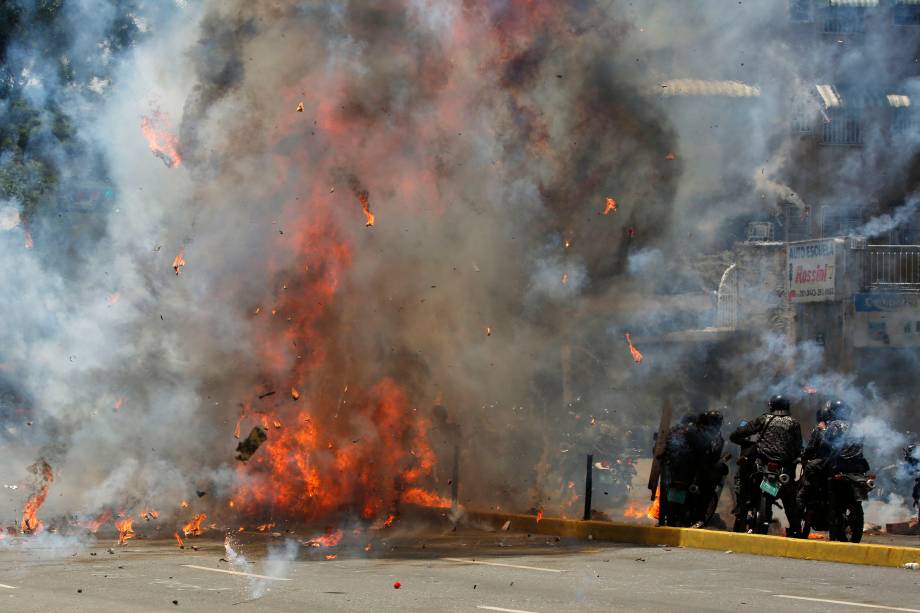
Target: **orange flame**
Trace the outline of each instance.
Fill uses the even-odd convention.
[[[610,197],[606,198],[605,207],[603,213],[605,216],[610,214],[611,212],[615,213],[617,210],[617,203],[615,199]]]
[[[372,227],[375,223],[375,215],[370,211],[369,198],[369,193],[366,191],[362,191],[357,194],[364,213],[366,217],[366,227]]]
[[[174,536],[180,549],[184,549],[184,542],[178,531],[174,532]]]
[[[330,530],[325,534],[308,540],[305,544],[311,547],[335,547],[340,543],[344,535],[343,531],[339,529]]]
[[[40,475],[41,483],[37,492],[29,498],[24,508],[20,527],[23,533],[28,534],[36,534],[42,531],[43,527],[43,523],[37,518],[37,511],[45,501],[47,497],[50,484],[53,480],[53,472],[51,466],[46,462],[42,460],[31,468]]]
[[[184,525],[182,531],[185,536],[198,536],[203,533],[203,529],[201,528],[201,524],[208,516],[204,513],[200,513],[194,517],[194,518]]]
[[[181,268],[185,266],[186,263],[184,259],[184,250],[180,250],[174,259],[172,266],[174,270],[176,275],[179,276]]]
[[[325,560],[333,560],[337,558],[337,554],[328,554],[324,556],[325,558]]]
[[[424,490],[421,488],[416,487],[408,489],[404,492],[401,498],[404,503],[415,504],[420,506],[436,508],[450,508],[452,504],[451,500]]]
[[[296,387],[292,387],[291,390],[291,396],[293,400],[297,400],[299,399],[301,394],[300,394],[299,390],[296,389]]]
[[[240,437],[241,423],[244,418],[244,415],[240,415],[236,423],[235,429],[233,434],[234,438],[239,439]]]
[[[115,522],[115,526],[119,533],[118,545],[124,545],[127,540],[134,538],[133,523],[133,518],[130,516]]]
[[[544,514],[543,507],[539,508],[536,514],[536,522],[539,523],[542,519]]]
[[[649,519],[658,520],[660,516],[660,498],[661,490],[659,485],[656,490],[655,498],[652,502],[652,504],[648,506],[647,516]]]
[[[273,523],[265,523],[257,526],[256,529],[257,531],[264,532],[271,529],[272,528],[274,528],[275,524]]]
[[[159,512],[154,510],[145,510],[140,513],[139,516],[149,522],[151,519],[159,519]]]
[[[630,333],[626,331],[625,335],[632,358],[637,365],[643,361],[643,355],[639,351],[633,344],[631,338]]]
[[[809,533],[807,538],[810,540],[824,540],[825,538],[823,534],[819,533],[818,533],[813,532]]]
[[[112,511],[105,511],[94,519],[85,521],[83,524],[91,533],[96,533],[100,527],[109,521],[112,517]]]
[[[647,517],[650,509],[637,500],[630,500],[623,512],[623,516],[628,518],[643,519]]]
[[[384,522],[383,526],[384,528],[388,527],[392,524],[396,517],[394,514],[390,514]]]
[[[171,126],[168,116],[158,111],[154,111],[149,117],[143,116],[141,124],[142,132],[148,143],[149,149],[169,167],[177,167],[181,165],[181,157],[178,151],[178,139],[171,132]]]

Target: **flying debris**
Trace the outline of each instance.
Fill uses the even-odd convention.
[[[304,104],[301,100],[297,106],[296,108],[296,112],[300,112],[300,113],[304,112]]]
[[[676,155],[672,152],[668,152],[670,153],[667,153],[664,159],[668,161],[672,161],[676,160]]]
[[[292,387],[291,390],[291,396],[293,400],[297,400],[299,399],[301,394],[300,393],[298,389],[295,388],[297,387]]]
[[[613,212],[614,214],[617,210],[617,201],[613,198],[610,197],[606,198],[605,207],[603,213],[604,215],[608,215]]]
[[[245,440],[239,442],[236,450],[237,452],[236,459],[243,462],[248,461],[258,449],[268,438],[265,430],[259,426],[254,426]]]
[[[633,344],[630,333],[625,331],[625,337],[627,341],[630,353],[634,362],[638,364],[643,361],[643,355],[639,351]]]

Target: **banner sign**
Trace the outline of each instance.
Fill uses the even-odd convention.
[[[836,282],[835,274],[837,251],[835,239],[808,241],[787,244],[788,290],[789,302],[798,303],[836,300]]]
[[[861,293],[854,295],[855,313],[853,344],[857,347],[920,347],[920,300],[915,293],[879,292],[877,293]]]

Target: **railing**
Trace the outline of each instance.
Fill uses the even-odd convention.
[[[920,289],[920,245],[868,245],[865,250],[860,252],[860,261],[862,284],[864,288],[874,287],[894,289]]]

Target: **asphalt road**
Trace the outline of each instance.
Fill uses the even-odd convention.
[[[916,571],[762,557],[686,549],[558,541],[554,537],[464,532],[435,536],[404,534],[377,540],[370,552],[292,546],[287,552],[292,561],[266,560],[267,542],[281,548],[285,538],[254,533],[237,548],[249,562],[230,561],[219,534],[188,541],[200,548],[179,550],[173,540],[134,540],[108,554],[109,541],[83,548],[73,544],[34,546],[8,540],[0,548],[0,611],[22,612],[229,611],[433,611],[456,612],[500,611],[545,613],[561,611],[776,611],[920,611],[920,572]]]

